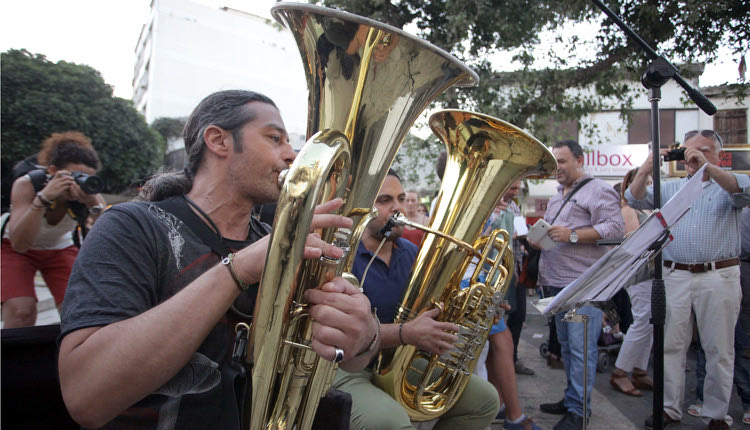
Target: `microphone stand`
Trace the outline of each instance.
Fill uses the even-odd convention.
[[[649,100],[651,104],[651,121],[653,172],[653,186],[654,208],[661,209],[660,170],[660,128],[658,103],[661,99],[661,87],[670,79],[674,79],[687,93],[700,109],[710,116],[716,113],[716,107],[699,91],[693,87],[681,76],[676,68],[665,58],[657,53],[633,30],[600,0],[591,1],[620,27],[629,36],[635,40],[653,61],[645,70],[641,80],[644,87],[650,90]],[[664,330],[666,309],[665,286],[663,278],[663,268],[661,251],[654,258],[655,269],[654,278],[652,282],[651,322],[653,326],[654,352],[653,430],[660,430],[664,429],[664,401],[663,397],[664,387]]]

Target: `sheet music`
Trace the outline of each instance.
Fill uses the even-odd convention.
[[[628,237],[618,246],[611,249],[580,276],[556,295],[553,299],[541,312],[547,316],[589,303],[608,300],[627,283],[643,264],[647,264],[654,254],[669,243],[668,238],[657,251],[648,249],[663,236],[665,230],[680,220],[702,194],[704,189],[702,181],[703,172],[706,166],[704,164],[691,178],[659,211],[655,211]],[[663,226],[662,221],[657,217],[658,212],[668,227]]]
[[[518,236],[522,236],[527,234],[528,232],[528,228],[527,226],[525,217],[521,216],[515,216],[514,219],[514,234]]]

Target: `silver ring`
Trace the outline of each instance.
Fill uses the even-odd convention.
[[[339,348],[335,348],[335,355],[333,361],[333,363],[340,363],[344,358],[344,350]]]

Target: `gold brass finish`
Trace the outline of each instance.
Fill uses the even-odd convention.
[[[461,395],[471,375],[495,317],[494,309],[507,289],[513,269],[513,261],[508,233],[498,229],[488,237],[479,237],[486,221],[503,195],[514,181],[528,177],[546,177],[555,174],[558,165],[550,150],[540,142],[522,130],[504,121],[480,114],[457,110],[446,110],[435,113],[429,119],[432,130],[447,146],[447,160],[437,204],[428,229],[443,233],[425,235],[414,265],[410,280],[394,323],[407,322],[419,314],[436,306],[442,310],[438,320],[451,322],[460,326],[459,341],[453,350],[441,356],[421,351],[410,345],[400,346],[390,353],[382,352],[374,381],[404,407],[413,421],[426,421],[435,419],[450,409]],[[476,266],[467,288],[461,289],[461,281],[473,259]],[[470,250],[463,244],[473,244]]]
[[[320,399],[329,389],[337,365],[322,359],[310,349],[311,325],[303,292],[320,285],[333,276],[342,275],[349,279],[355,253],[351,252],[339,261],[302,259],[305,242],[316,205],[336,197],[343,197],[344,203],[338,212],[352,218],[354,222],[351,232],[338,232],[337,240],[349,233],[349,249],[356,250],[366,223],[375,216],[371,206],[405,135],[417,117],[441,92],[450,87],[475,85],[478,79],[475,73],[449,54],[400,30],[356,15],[305,4],[279,3],[272,8],[273,17],[292,31],[302,54],[309,91],[307,142],[286,175],[279,200],[266,263],[258,294],[247,356],[252,363],[252,398],[247,400],[243,412],[243,429],[310,429]],[[335,231],[321,231],[321,237],[329,243],[333,241]]]

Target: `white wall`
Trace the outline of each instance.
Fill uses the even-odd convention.
[[[307,108],[307,90],[301,58],[291,33],[274,23],[254,15],[212,7],[184,0],[154,0],[154,18],[151,45],[152,49],[145,115],[149,123],[159,117],[186,117],[205,95],[225,89],[246,89],[260,92],[272,98],[278,106],[290,134],[304,134],[306,128]]]

